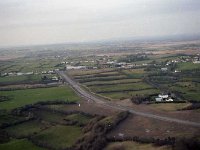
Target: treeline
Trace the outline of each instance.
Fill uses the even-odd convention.
[[[136,104],[140,104],[144,102],[148,102],[149,103],[152,99],[152,97],[154,97],[158,95],[157,92],[156,94],[146,95],[140,95],[132,96],[131,99],[132,103]]]
[[[39,106],[46,105],[51,105],[66,104],[76,104],[76,102],[65,101],[61,100],[56,100],[52,101],[41,101],[34,104],[30,104],[20,107],[16,108],[11,111],[11,114],[16,115],[22,115],[23,113],[24,112],[32,108],[35,108]]]
[[[149,59],[146,54],[139,54],[135,55],[129,55],[123,58],[121,58],[117,61],[120,62],[124,62],[129,63],[138,61],[149,60]]]
[[[37,85],[31,85],[27,86],[13,87],[0,87],[0,91],[10,91],[19,90],[30,89],[45,88],[56,87],[60,84],[50,84],[52,85],[46,84],[39,84]]]
[[[129,77],[123,76],[108,76],[110,77],[105,77],[91,78],[82,79],[78,79],[79,82],[82,83],[96,81],[107,81],[116,80],[127,79],[131,79]]]
[[[153,88],[141,88],[139,89],[131,89],[117,90],[104,90],[96,92],[97,93],[99,94],[104,93],[115,93],[118,92],[116,93],[120,92],[124,92],[137,91],[146,90],[155,89]]]
[[[47,108],[49,107],[44,107],[38,106],[36,112],[39,108],[40,109],[44,111],[47,111],[55,114],[55,113],[67,115],[75,114],[79,114],[92,118],[97,116],[98,115],[94,115],[80,111],[75,110],[71,111],[66,111],[57,109]],[[66,125],[75,125],[81,127],[82,127],[86,124],[80,122],[76,120],[64,119],[65,121],[65,123],[60,123],[60,121],[59,124]],[[34,114],[35,117],[39,119],[42,119],[38,113],[38,115]],[[58,122],[54,122],[54,123],[58,123]]]
[[[112,73],[108,74],[97,74],[87,75],[79,76],[75,76],[74,79],[78,79],[89,78],[101,77],[105,77],[114,76],[120,75],[121,74],[114,73],[110,74]]]
[[[156,146],[170,145],[173,146],[175,145],[175,137],[170,137],[163,139],[156,138],[158,139],[152,138],[142,137],[136,136],[130,137],[132,136],[118,137],[120,136],[115,137],[111,136],[107,136],[107,141],[112,142],[119,142],[128,141],[132,141],[141,143],[145,143],[147,144],[152,143]]]
[[[29,117],[31,118],[24,118],[24,119],[13,122],[7,123],[3,123],[0,125],[0,129],[4,129],[8,127],[13,126],[27,122],[31,120],[32,120],[36,119],[33,117]]]
[[[147,144],[151,143],[155,145],[156,146],[160,146],[169,145],[174,150],[199,150],[200,148],[200,139],[199,141],[198,137],[189,138],[185,138],[177,139],[174,137],[168,137],[163,139],[155,138],[151,138],[135,136],[133,137],[129,136],[123,137],[119,137],[107,136],[107,142],[115,142],[132,141],[141,143],[145,143]]]
[[[121,112],[112,118],[112,122],[106,123],[102,120],[104,120],[104,117],[101,116],[97,117],[91,121],[83,128],[83,132],[85,133],[82,137],[78,139],[73,148],[76,150],[102,150],[102,148],[106,146],[107,143],[106,134],[107,133],[117,126],[119,123],[127,118],[129,113],[127,112]]]
[[[179,111],[184,110],[189,110],[200,109],[200,103],[192,103],[192,104],[181,109],[178,109]]]
[[[120,81],[122,82],[110,83],[96,83],[92,84],[94,83],[86,85],[89,87],[94,86],[100,86],[113,85],[120,85],[125,84],[136,83],[140,83],[143,81],[134,81],[126,82]]]

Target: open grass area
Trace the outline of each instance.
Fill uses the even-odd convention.
[[[13,135],[13,136],[21,138],[21,137],[25,138],[23,137],[27,137],[35,134],[41,131],[45,125],[39,122],[39,121],[33,120],[35,121],[30,121],[26,122],[13,126],[9,127],[5,129],[9,134],[9,135]]]
[[[0,91],[0,95],[3,96],[11,96],[12,98],[12,99],[8,101],[0,102],[0,109],[4,109],[11,110],[11,109],[26,105],[27,104],[33,104],[40,101],[47,101],[56,100],[73,101],[77,101],[80,99],[70,87],[62,86],[59,87],[44,88],[30,89],[23,90],[7,91]]]
[[[19,83],[17,84],[22,83],[37,83],[41,82],[41,77],[43,76],[39,75],[23,75],[19,76],[12,76],[0,77],[0,85],[2,84],[6,84]]]
[[[46,149],[42,148],[36,146],[30,142],[26,139],[14,139],[10,141],[10,142],[2,144],[0,144],[0,149],[3,150],[44,150]]]
[[[55,149],[63,149],[72,146],[75,142],[82,134],[81,128],[80,127],[72,126],[67,126],[57,125],[41,132],[32,138],[35,138],[33,139],[41,143],[43,143],[50,146]]]
[[[151,144],[144,144],[133,142],[125,141],[127,142],[117,142],[109,143],[105,149],[103,150],[170,150],[170,147],[164,146],[158,147],[154,146]]]

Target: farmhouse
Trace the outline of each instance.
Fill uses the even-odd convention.
[[[158,102],[166,101],[167,102],[172,102],[173,100],[171,97],[170,99],[168,94],[163,95],[165,94],[159,94],[158,97],[155,98],[155,101]]]
[[[158,97],[164,99],[168,98],[168,94],[164,95],[165,94],[159,94]]]
[[[164,100],[163,99],[159,97],[157,97],[155,98],[156,102],[160,102]]]

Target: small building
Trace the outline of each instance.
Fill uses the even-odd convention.
[[[87,67],[85,66],[76,66],[66,65],[66,69],[68,70],[73,69],[87,69]]]
[[[155,98],[156,102],[160,102],[164,100],[163,99],[159,97],[157,97]]]
[[[182,71],[178,70],[173,71],[176,73],[180,73]]]
[[[167,71],[169,69],[165,67],[166,68],[161,68],[161,71]]]
[[[58,77],[54,76],[50,79],[53,81],[58,81]]]

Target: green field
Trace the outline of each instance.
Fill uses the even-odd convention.
[[[50,146],[55,149],[61,149],[69,147],[73,145],[76,141],[82,134],[81,128],[80,127],[72,126],[67,126],[57,125],[41,132],[32,138],[35,138],[33,139],[41,143],[44,143]]]
[[[176,83],[170,87],[171,90],[176,91],[180,93],[181,93],[181,94],[185,100],[191,100],[200,101],[200,85],[199,83],[187,82],[178,82]]]
[[[27,137],[33,135],[41,131],[43,126],[46,126],[38,121],[34,120],[35,121],[30,121],[26,122],[10,127],[9,127],[5,129],[9,134],[10,135],[12,135],[19,138],[24,137],[22,138]]]
[[[80,124],[86,124],[90,121],[91,117],[80,114],[71,114],[73,115],[68,115],[65,119],[72,121],[76,121]]]
[[[36,146],[30,142],[26,139],[14,139],[10,141],[10,142],[2,144],[0,144],[0,149],[3,150],[44,150],[46,149],[42,148]]]
[[[144,70],[145,69],[130,69],[128,70],[124,70],[121,72],[127,76],[127,77],[132,78],[139,79],[144,77],[146,73]]]
[[[195,64],[191,62],[185,62],[183,63],[178,63],[178,64],[177,68],[182,71],[191,70],[193,70],[200,69],[200,64]]]
[[[24,83],[36,83],[34,82],[38,83],[42,81],[41,80],[42,76],[40,75],[22,75],[20,76],[12,76],[0,77],[0,84],[6,84],[19,83],[17,84]]]
[[[58,87],[45,88],[29,89],[24,90],[6,91],[0,91],[0,96],[11,96],[12,98],[12,99],[8,101],[0,102],[0,109],[4,109],[11,110],[11,109],[26,105],[27,104],[33,104],[40,101],[48,101],[55,100],[74,101],[78,101],[79,99],[79,98],[71,88],[65,86],[62,86]]]
[[[90,89],[95,92],[98,93],[110,92],[119,91],[119,92],[121,91],[128,90],[133,91],[148,89],[152,88],[153,87],[143,82],[138,82],[140,83],[123,84],[112,85],[98,86],[90,86]]]
[[[43,120],[44,120],[48,122],[57,123],[61,123],[61,124],[66,122],[64,120],[66,116],[66,115],[60,113],[52,112],[54,111],[51,112],[43,110],[38,110],[34,112],[36,113],[35,114],[38,116]]]
[[[51,75],[49,74],[47,75],[37,74],[35,75],[26,75],[14,76],[10,76],[0,77],[0,85],[4,85],[19,84],[32,84],[43,83],[54,82],[50,79],[54,76],[57,76],[52,74]],[[47,78],[46,80],[42,80],[42,79],[45,75]]]
[[[113,92],[107,93],[102,93],[101,95],[105,96],[109,98],[117,100],[118,99],[122,99],[131,98],[133,96],[139,95],[144,96],[154,94],[159,94],[160,91],[157,89],[149,89],[145,90],[134,91],[126,92],[117,92],[111,93]]]

